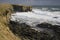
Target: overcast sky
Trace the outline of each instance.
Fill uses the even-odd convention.
[[[15,4],[19,4],[30,5],[60,5],[60,0],[0,0],[0,3],[8,3]]]

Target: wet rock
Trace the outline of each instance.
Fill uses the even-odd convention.
[[[58,25],[54,25],[47,23],[42,23],[35,26],[42,28],[46,28],[51,29],[58,32],[57,30],[59,30],[60,32],[60,26]]]
[[[41,31],[39,32],[34,29],[30,28],[32,27],[24,23],[19,23],[12,21],[10,21],[10,28],[11,30],[15,35],[22,36],[22,40],[59,40],[59,36],[60,38],[59,34],[54,31],[54,30],[56,30],[57,29],[55,25],[51,26],[53,25],[46,23],[39,24],[37,25],[40,29],[40,27],[43,28],[47,28],[47,30]],[[57,27],[59,27],[58,25]],[[51,30],[49,30],[50,28]],[[52,29],[53,31],[51,31]],[[51,27],[48,27],[49,26]],[[54,28],[55,26],[55,29]]]
[[[45,28],[49,28],[53,25],[46,23],[40,23],[42,24],[38,24],[35,26]]]
[[[54,39],[54,40],[60,40],[60,26],[59,25],[53,25],[48,23],[42,23],[37,25],[37,27],[39,27],[39,28],[48,28],[45,30],[46,33],[46,30],[47,30],[47,32],[49,32],[50,35],[53,35],[54,37],[53,36],[51,40]],[[50,32],[50,30],[53,30]],[[53,34],[51,34],[52,32]],[[51,29],[49,30],[49,29]],[[48,30],[47,30],[48,29]]]

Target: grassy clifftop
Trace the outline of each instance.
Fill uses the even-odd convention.
[[[13,12],[12,11],[13,7],[9,4],[0,4],[0,40],[21,40],[21,39],[14,35],[9,28],[9,26],[7,22],[7,15],[5,14],[9,14]]]

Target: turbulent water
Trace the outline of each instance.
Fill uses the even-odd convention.
[[[53,38],[52,36],[55,36],[56,37],[56,40],[58,40],[59,39],[60,40],[59,37],[60,38],[59,34],[60,36],[60,8],[52,8],[42,7],[43,8],[38,7],[40,8],[36,7],[31,9],[33,10],[30,12],[31,11],[25,12],[18,12],[14,13],[11,15],[11,19],[10,20],[24,25],[24,23],[28,25],[33,29],[39,32],[44,32],[42,33],[47,32],[47,33],[52,35],[49,35]],[[54,40],[55,40],[55,37],[54,39]],[[45,25],[45,23],[46,23],[46,24]],[[38,35],[38,37],[39,37],[39,36]],[[48,40],[48,39],[47,38],[47,40]],[[52,39],[52,40],[53,40],[53,39]]]
[[[11,20],[17,22],[21,23],[25,23],[31,26],[36,26],[37,24],[44,23],[49,23],[53,25],[60,25],[60,11],[56,11],[56,10],[60,10],[59,8],[50,8],[52,9],[48,8],[50,9],[46,8],[39,8],[41,9],[36,8],[32,8],[32,11],[30,12],[17,12],[11,15]]]
[[[14,21],[20,23],[26,23],[26,24],[31,26],[32,28],[36,30],[41,31],[45,30],[45,28],[39,28],[35,26],[42,23],[48,23],[52,25],[59,25],[60,27],[60,11],[54,11],[57,10],[53,8],[52,10],[50,10],[47,8],[39,8],[41,9],[36,8],[32,8],[32,11],[30,12],[17,12],[11,15],[11,21]],[[55,10],[53,11],[52,12],[53,9]],[[58,10],[59,10],[59,9],[58,8]]]

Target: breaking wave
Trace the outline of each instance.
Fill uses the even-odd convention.
[[[34,8],[33,8],[31,12],[17,12],[11,15],[11,20],[17,22],[21,23],[25,23],[31,26],[36,26],[37,24],[44,23],[44,22],[49,23],[53,25],[60,25],[60,11],[52,11],[54,12],[50,11],[44,11],[40,9]]]
[[[37,9],[39,9],[43,11],[60,11],[60,8],[58,7],[54,7],[56,8],[52,7],[40,7],[38,8],[37,6]],[[35,8],[34,7],[34,9],[35,9]]]
[[[12,25],[15,24],[13,28],[15,29],[14,32],[15,32],[15,30],[18,30],[19,32],[18,33],[19,35],[21,34],[19,33],[20,31],[19,31],[20,29],[19,29],[20,27],[22,28],[22,27],[25,28],[25,29],[22,29],[22,31],[23,31],[22,34],[26,34],[26,35],[29,35],[32,34],[31,36],[33,36],[34,35],[34,39],[35,37],[37,38],[37,37],[39,37],[37,40],[40,38],[39,35],[36,36],[35,34],[36,34],[35,32],[37,31],[37,34],[40,34],[41,33],[44,34],[44,35],[40,35],[40,36],[43,36],[42,38],[43,38],[43,40],[44,40],[44,38],[46,39],[47,38],[47,40],[48,40],[48,38],[50,38],[50,40],[51,40],[52,37],[52,40],[55,40],[56,39],[56,40],[60,40],[60,11],[49,11],[49,10],[46,10],[44,9],[45,10],[37,9],[37,8],[33,8],[31,12],[16,12],[16,13],[14,13],[11,15],[11,19],[10,19],[12,22],[11,23],[12,23]],[[26,32],[27,27],[28,27],[29,30],[32,30],[33,32],[27,30],[27,32]],[[16,24],[18,24],[18,26],[15,27]],[[48,34],[49,36],[46,35],[46,34]],[[29,29],[30,27],[31,29]],[[33,30],[35,30],[35,32]],[[46,38],[45,36],[47,36]],[[26,27],[26,26],[28,26]],[[25,32],[23,33],[23,32]],[[41,32],[39,33],[39,32]],[[45,33],[47,33],[45,34]],[[21,26],[22,25],[22,26]],[[18,29],[17,28],[18,28]],[[33,30],[32,29],[33,29]],[[31,33],[30,33],[31,32]],[[29,34],[30,33],[30,34]],[[45,35],[45,36],[44,36]],[[30,37],[30,36],[29,36]]]

